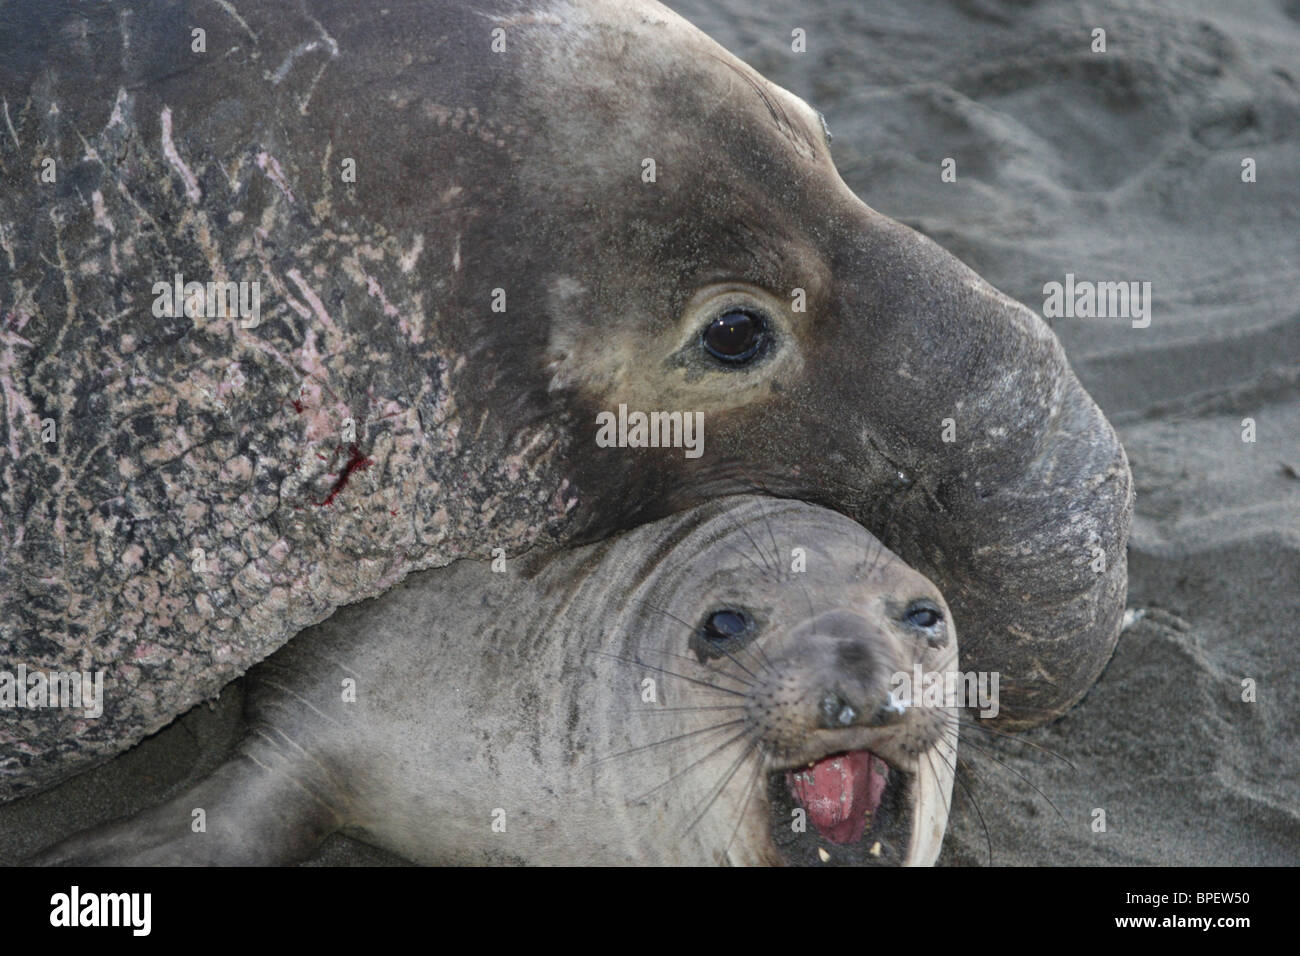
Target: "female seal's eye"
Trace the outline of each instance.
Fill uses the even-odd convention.
[[[743,615],[737,612],[729,610],[717,611],[709,617],[704,626],[704,636],[713,642],[720,642],[732,639],[741,635],[747,630],[748,625]]]
[[[743,648],[756,636],[757,630],[751,617],[741,609],[725,608],[711,612],[691,635],[690,646],[701,663],[726,656]]]
[[[904,616],[908,623],[918,627],[929,629],[944,619],[942,613],[935,607],[927,602],[919,602],[909,607]]]
[[[766,336],[766,324],[760,316],[750,312],[735,309],[726,312],[712,320],[702,333],[702,341],[707,351],[718,360],[731,364],[744,363],[756,357],[763,346]]]

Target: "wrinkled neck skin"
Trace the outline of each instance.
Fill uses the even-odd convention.
[[[483,70],[489,20],[462,4],[399,5],[387,19],[366,5],[325,0],[232,11],[206,2],[83,5],[61,1],[5,10],[0,79],[15,134],[4,136],[0,211],[7,261],[0,292],[4,345],[0,374],[7,412],[0,450],[0,644],[31,669],[104,671],[106,695],[103,718],[87,721],[67,709],[33,710],[1,728],[0,799],[4,800],[119,752],[221,687],[339,606],[381,593],[413,570],[563,540],[574,499],[555,460],[568,447],[566,415],[544,406],[540,360],[545,323],[529,318],[514,276],[534,255],[512,255],[520,230],[509,226],[512,153],[499,128],[517,96],[506,70]],[[258,284],[261,313],[248,319],[204,296],[197,315],[168,314],[175,301],[154,288],[179,281]],[[519,298],[519,309],[504,317],[489,310],[496,286]],[[37,185],[29,175],[47,156],[58,164],[57,182]],[[206,30],[207,55],[190,50],[190,28]],[[56,441],[42,437],[45,420],[54,422]]]

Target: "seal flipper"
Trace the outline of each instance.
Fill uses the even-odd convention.
[[[190,789],[164,803],[119,822],[81,832],[25,861],[27,865],[153,866],[202,865],[224,866],[289,864],[303,860],[343,821],[319,780],[307,780],[296,773],[299,761],[287,765],[274,743],[255,736],[242,745],[238,754]]]

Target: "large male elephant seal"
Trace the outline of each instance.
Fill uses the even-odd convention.
[[[930,864],[938,854],[945,827],[956,755],[956,713],[895,685],[895,676],[951,671],[957,664],[957,635],[939,591],[846,517],[799,502],[736,496],[715,501],[595,545],[519,561],[496,574],[490,562],[471,560],[414,575],[377,600],[352,606],[300,635],[250,674],[247,703],[251,732],[233,758],[187,792],[130,820],[71,838],[41,856],[40,862],[91,864],[266,864],[301,860],[328,833],[342,829],[406,858],[423,863],[704,864]]]
[[[969,666],[993,671],[992,649],[1019,643],[1021,668],[998,721],[1018,726],[1060,711],[1107,661],[1122,614],[1131,486],[1124,453],[1044,323],[925,238],[865,206],[836,175],[819,115],[654,2],[625,0],[247,4],[151,0],[98,5],[56,1],[6,6],[0,54],[0,633],[11,672],[103,674],[103,715],[17,704],[0,723],[0,799],[42,785],[139,740],[341,605],[383,592],[411,571],[469,557],[591,540],[745,488],[820,503],[857,520],[942,589],[966,635]],[[652,437],[639,415],[662,412]]]

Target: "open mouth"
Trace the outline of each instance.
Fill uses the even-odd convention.
[[[771,842],[790,865],[898,865],[910,862],[913,837],[913,775],[900,770],[868,750],[833,753],[802,767],[774,771],[768,775]]]

